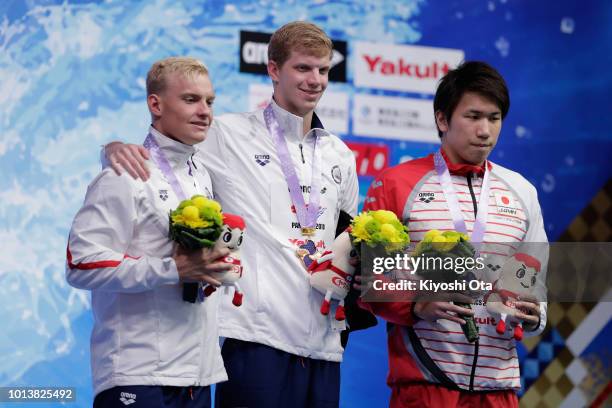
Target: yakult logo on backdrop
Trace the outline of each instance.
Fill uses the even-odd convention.
[[[447,73],[450,69],[448,63],[442,63],[434,62],[426,66],[417,64],[407,63],[402,57],[397,61],[391,61],[383,60],[381,56],[372,56],[365,54],[363,56],[368,66],[369,72],[378,72],[383,75],[413,76],[419,78],[439,78]]]
[[[424,93],[435,93],[437,81],[451,69],[457,66],[464,58],[464,54],[462,50],[416,46],[356,42],[355,47],[355,75],[354,82],[356,86]]]

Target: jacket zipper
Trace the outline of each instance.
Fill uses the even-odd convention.
[[[471,370],[469,386],[469,391],[474,391],[474,384],[475,374],[478,356],[479,348],[479,340],[477,339],[474,344],[474,356]],[[473,190],[472,179],[472,174],[468,172],[467,176],[467,180],[468,186],[472,200],[474,211],[474,218],[476,219],[478,208],[476,199],[475,194]]]
[[[303,146],[300,142],[299,146],[301,155],[302,163],[305,164],[305,160],[303,152]]]
[[[198,377],[196,381],[195,382],[194,386],[199,387],[201,386],[201,381],[200,381],[203,375],[203,370],[205,353],[202,352],[202,351],[204,347],[204,336],[200,336],[199,348],[200,352],[199,359],[198,373]],[[204,317],[200,316],[201,320]],[[204,325],[204,322],[201,323]],[[200,288],[197,289],[201,290]]]
[[[479,347],[479,341],[477,338],[474,344],[474,358],[471,370],[469,387],[469,391],[474,391],[474,387],[473,389],[474,384],[475,374],[478,355]]]

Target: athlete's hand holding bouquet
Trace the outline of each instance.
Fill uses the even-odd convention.
[[[189,250],[196,250],[204,248],[213,248],[217,250],[227,247],[230,251],[228,255],[215,260],[232,266],[230,269],[212,273],[214,280],[227,287],[231,286],[235,288],[233,303],[239,307],[242,303],[242,294],[237,282],[242,275],[242,268],[240,260],[239,251],[245,226],[243,219],[236,215],[221,212],[221,205],[217,202],[200,195],[194,195],[189,199],[181,201],[177,209],[169,213],[169,236],[182,247]],[[183,286],[183,300],[194,303],[198,297],[202,298],[210,295],[215,291],[215,287],[211,285],[206,286],[201,283],[185,282]]]

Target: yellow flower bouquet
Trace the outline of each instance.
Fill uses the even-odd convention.
[[[221,205],[217,202],[200,195],[194,195],[189,199],[183,200],[175,210],[170,212],[169,219],[170,224],[169,233],[170,238],[178,243],[185,248],[192,249],[196,249],[206,247],[212,247],[221,233],[223,226],[223,218],[221,210]]]
[[[437,256],[442,255],[456,257],[474,257],[475,251],[470,242],[469,236],[465,234],[455,231],[446,231],[442,232],[438,230],[431,230],[425,233],[423,240],[419,242],[415,250],[414,256],[427,255]]]
[[[402,224],[393,211],[381,210],[370,211],[362,212],[352,220],[350,234],[353,244],[357,249],[362,242],[370,247],[374,247],[381,246],[387,253],[403,251],[410,242],[408,231],[406,226]]]

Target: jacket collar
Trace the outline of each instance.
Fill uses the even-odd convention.
[[[164,135],[158,131],[152,126],[150,126],[149,131],[159,146],[165,157],[173,168],[184,166],[190,158],[195,152],[195,147],[193,146],[187,145],[172,139]]]
[[[484,165],[481,166],[468,164],[461,164],[451,163],[446,153],[443,148],[440,148],[440,151],[446,163],[450,173],[456,175],[466,176],[469,174],[474,174],[480,177],[484,176]],[[492,166],[490,161],[485,161],[488,170],[491,170]]]
[[[273,98],[272,98],[271,102],[274,113],[277,119],[286,139],[291,140],[302,141],[303,125],[303,118],[285,110],[277,104]],[[311,124],[311,131],[306,135],[308,136],[316,131],[318,136],[325,136],[329,133],[325,131],[322,123],[314,111],[313,113]]]

